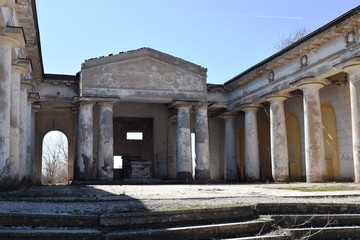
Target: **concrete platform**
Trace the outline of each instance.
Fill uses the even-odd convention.
[[[360,185],[352,183],[332,183],[310,184],[306,183],[272,184],[242,184],[163,184],[141,185],[81,185],[59,186],[32,186],[20,190],[7,192],[0,192],[0,212],[20,213],[73,214],[98,214],[146,211],[157,211],[178,210],[245,205],[260,203],[337,203],[360,204]]]

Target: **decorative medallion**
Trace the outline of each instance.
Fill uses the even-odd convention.
[[[307,55],[303,55],[300,59],[301,68],[304,67],[308,66],[308,59]]]
[[[275,71],[271,70],[268,75],[269,82],[275,81],[274,80],[274,72]]]
[[[356,41],[356,33],[353,31],[351,31],[347,33],[345,38],[346,46],[349,46],[355,43]]]

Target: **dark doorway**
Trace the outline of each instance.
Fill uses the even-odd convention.
[[[114,118],[114,156],[121,156],[123,160],[121,175],[121,177],[117,176],[115,171],[114,174],[114,179],[124,178],[127,179],[138,179],[151,178],[153,174],[154,139],[153,138],[153,118]]]

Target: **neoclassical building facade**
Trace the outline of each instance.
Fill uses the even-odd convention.
[[[222,84],[208,84],[206,77],[207,69],[184,60],[150,48],[146,48],[85,60],[79,73],[75,75],[45,74],[43,69],[35,0],[0,0],[0,186],[24,183],[41,184],[42,146],[45,135],[54,130],[62,132],[68,140],[68,175],[70,180],[109,182],[128,179],[199,180],[203,181],[220,180],[240,182],[245,181],[306,182],[349,181],[360,183],[360,48],[360,7],[355,8],[277,53]]]

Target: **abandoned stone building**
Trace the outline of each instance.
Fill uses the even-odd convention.
[[[207,180],[256,181],[273,181],[277,182],[298,181],[317,182],[334,181],[351,181],[360,182],[360,56],[360,7],[355,8],[286,48],[222,84],[207,84],[207,70],[195,64],[153,49],[145,48],[112,55],[85,60],[79,73],[73,76],[57,74],[44,74],[43,69],[35,0],[0,0],[0,181],[2,185],[24,182],[39,184],[42,170],[42,143],[45,135],[52,130],[58,130],[65,134],[68,141],[68,175],[71,180],[109,181],[123,179]],[[121,159],[123,164],[120,170],[114,168],[114,161]]]

